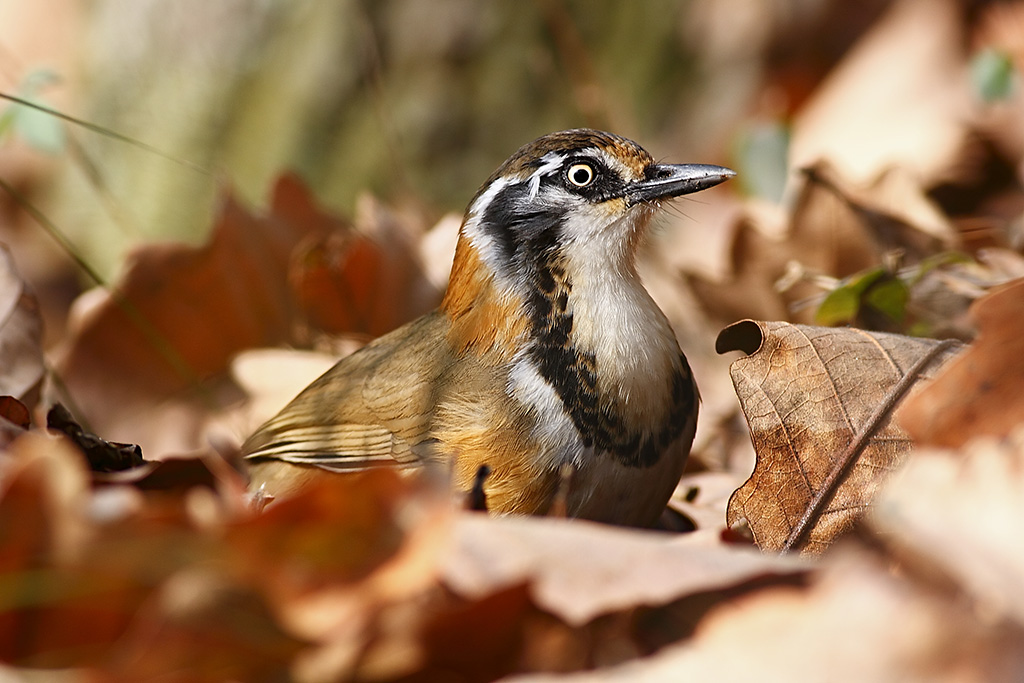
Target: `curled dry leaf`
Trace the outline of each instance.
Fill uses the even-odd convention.
[[[979,336],[963,354],[949,364],[935,380],[901,406],[897,416],[899,422],[918,443],[949,447],[960,446],[972,437],[980,435],[1005,436],[1024,421],[1024,320],[1024,278],[995,289],[972,305],[970,312],[979,329]]]
[[[909,567],[923,567],[933,573],[937,569],[975,599],[987,614],[995,618],[1010,618],[1020,626],[1024,625],[1024,547],[1018,541],[1020,536],[1019,521],[1024,515],[1024,428],[1020,428],[1010,438],[999,441],[985,437],[973,440],[959,451],[919,449],[908,463],[882,490],[869,518],[872,527],[882,532],[881,536],[897,555],[911,560]]]
[[[0,394],[16,398],[30,408],[34,406],[39,396],[39,390],[44,373],[44,366],[42,346],[42,321],[36,299],[28,291],[24,282],[16,272],[11,254],[5,247],[0,246],[0,360]]]
[[[792,576],[806,571],[807,566],[793,558],[779,558],[718,544],[714,533],[678,536],[632,531],[590,523],[549,518],[493,518],[463,514],[456,527],[455,546],[445,565],[443,579],[452,590],[466,598],[478,598],[519,583],[529,583],[534,603],[574,626],[581,626],[601,615],[646,606],[665,605],[686,596],[731,588],[766,576]]]
[[[745,518],[759,546],[770,550],[799,549],[819,553],[862,514],[882,481],[900,462],[910,446],[910,438],[891,418],[892,411],[913,382],[931,377],[937,368],[957,352],[950,343],[859,330],[810,327],[778,322],[742,321],[723,330],[717,341],[718,352],[741,350],[750,355],[733,362],[730,372],[757,451],[757,463],[751,477],[730,499],[726,521],[732,525]]]

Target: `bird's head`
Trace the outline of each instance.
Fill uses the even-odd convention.
[[[721,166],[660,164],[638,144],[622,137],[596,130],[578,129],[544,135],[519,149],[484,183],[470,203],[461,229],[452,275],[443,307],[454,320],[468,313],[471,307],[509,309],[496,315],[513,315],[517,305],[552,293],[552,281],[569,271],[591,275],[633,276],[637,241],[662,201],[710,188],[733,176],[735,172]]]

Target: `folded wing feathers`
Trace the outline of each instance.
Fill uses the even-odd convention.
[[[408,465],[416,464],[418,459],[408,444],[383,427],[376,425],[331,425],[327,426],[301,426],[273,430],[272,440],[248,453],[245,458],[258,459],[272,458],[298,464],[314,464],[342,469],[358,469],[371,466]]]

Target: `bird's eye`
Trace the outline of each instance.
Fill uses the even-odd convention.
[[[567,175],[568,181],[577,187],[582,188],[588,186],[594,181],[596,174],[594,169],[590,164],[584,163],[575,163],[568,170]]]

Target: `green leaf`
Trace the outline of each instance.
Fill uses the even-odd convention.
[[[849,287],[840,286],[828,294],[815,313],[815,324],[822,326],[833,326],[845,324],[853,320],[859,310],[860,303],[859,295]]]
[[[824,326],[831,326],[847,324],[853,321],[859,312],[862,304],[862,296],[874,283],[888,273],[883,267],[877,267],[846,279],[837,287],[828,294],[815,313],[815,323]]]
[[[1016,73],[1013,62],[1009,54],[995,49],[987,48],[975,55],[971,62],[970,69],[972,83],[979,97],[987,103],[1008,99],[1013,93],[1015,89]]]
[[[910,291],[907,285],[897,277],[888,277],[879,281],[868,289],[863,298],[863,303],[881,312],[897,323],[902,323],[906,315],[906,308],[910,295]]]

